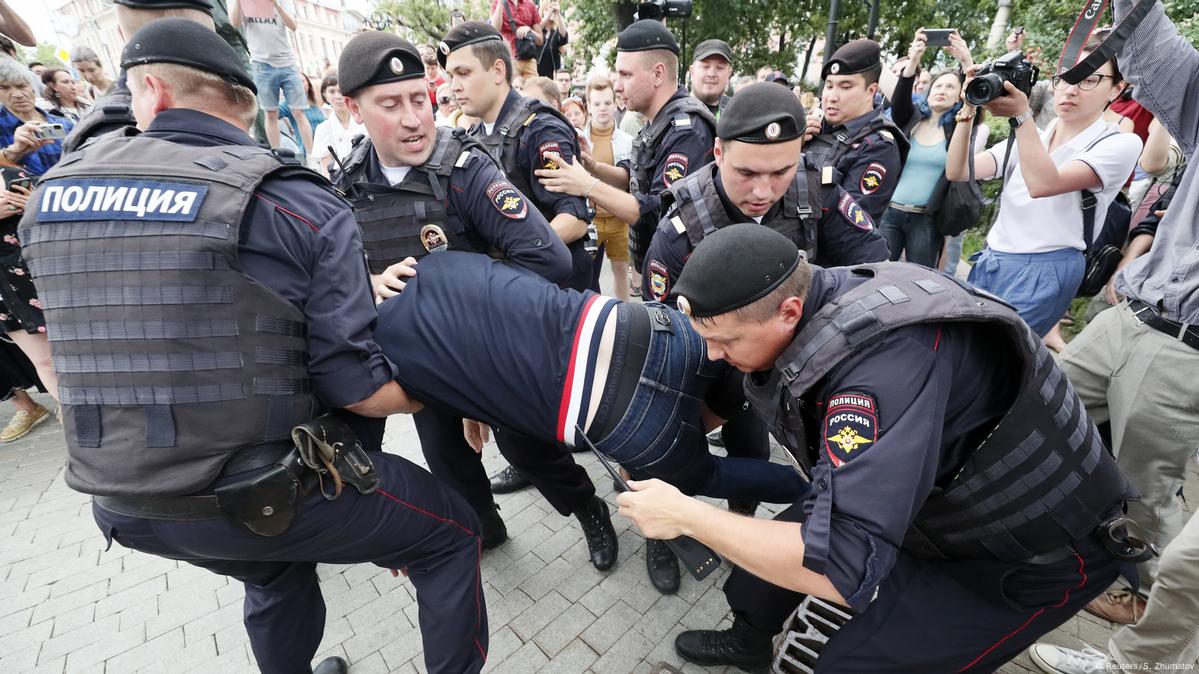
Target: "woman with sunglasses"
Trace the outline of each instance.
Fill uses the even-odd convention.
[[[1066,312],[1081,283],[1085,271],[1082,191],[1096,195],[1094,235],[1099,233],[1108,208],[1132,170],[1143,146],[1140,139],[1104,119],[1104,112],[1125,87],[1115,56],[1075,86],[1056,76],[1052,77],[1054,108],[1058,119],[1042,133],[1034,126],[1027,96],[1007,81],[1004,94],[982,107],[995,115],[1011,118],[1015,140],[1007,166],[1002,166],[1006,146],[1002,143],[973,156],[976,179],[1005,178],[997,216],[987,237],[987,247],[971,258],[970,282],[1012,304],[1037,335],[1045,336]],[[957,123],[948,152],[946,175],[952,181],[968,180],[968,141],[976,109],[966,101],[956,118]],[[1098,47],[1101,35],[1088,40],[1081,59]]]

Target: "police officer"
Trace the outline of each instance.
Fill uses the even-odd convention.
[[[909,146],[905,135],[873,105],[882,68],[879,43],[868,39],[856,39],[837,49],[822,71],[824,83],[820,110],[810,112],[807,119],[806,166],[819,170],[822,185],[840,184],[876,222],[880,222],[896,187]]]
[[[832,266],[888,260],[888,248],[869,217],[839,185],[821,187],[815,170],[799,170],[805,114],[802,105],[789,90],[770,82],[755,83],[734,96],[718,122],[713,162],[674,184],[662,194],[665,214],[650,245],[643,275],[645,297],[665,301],[693,249],[707,234],[732,224],[755,221],[787,236],[815,262]],[[741,414],[729,419],[718,436],[730,455],[768,460],[770,450],[766,427],[748,407]],[[655,563],[649,575],[659,589],[668,592],[678,585],[678,568],[665,545],[650,538],[651,549],[646,557]],[[729,502],[730,510],[752,516],[757,502]],[[735,256],[728,259],[729,266],[745,263]]]
[[[132,35],[149,22],[160,18],[173,17],[189,19],[210,29],[214,29],[212,1],[208,0],[114,0],[119,34],[123,37]],[[64,152],[74,151],[91,137],[136,125],[130,105],[131,97],[123,70],[110,92],[96,101],[94,106],[82,117],[63,143]]]
[[[551,191],[587,197],[622,221],[630,222],[630,252],[634,269],[640,270],[645,264],[645,255],[660,217],[661,192],[711,160],[716,120],[706,107],[677,83],[679,46],[673,35],[660,21],[642,20],[633,23],[617,36],[615,91],[628,100],[628,109],[644,114],[650,120],[635,141],[631,161],[621,161],[615,166],[597,162],[592,173],[569,161],[557,162],[558,167],[537,171],[542,183]]]
[[[554,165],[553,155],[570,162],[578,153],[578,138],[570,122],[557,110],[535,99],[522,96],[511,88],[512,58],[500,33],[487,22],[470,21],[453,27],[438,46],[438,60],[452,78],[453,91],[464,113],[482,120],[472,131],[491,151],[517,189],[529,198],[571,250],[574,267],[568,286],[579,291],[596,287],[593,259],[586,249],[588,227],[591,217],[585,198],[548,192],[534,179],[533,170]]]
[[[571,276],[571,255],[537,209],[529,208],[526,197],[509,182],[484,148],[461,131],[436,126],[424,82],[424,69],[419,51],[409,42],[391,34],[369,31],[353,38],[340,56],[341,83],[351,112],[366,128],[368,136],[358,141],[336,182],[354,206],[377,296],[387,298],[403,291],[405,279],[419,272],[416,259],[447,248],[493,254],[561,284]],[[615,534],[584,470],[553,444],[524,440],[505,431],[498,433],[501,451],[523,469],[562,514],[577,513],[601,568],[607,568],[615,559]],[[506,539],[506,528],[494,502],[481,461],[464,440],[462,418],[432,407],[413,417],[430,470],[458,490],[481,518],[484,548],[496,547]]]
[[[480,550],[477,519],[465,501],[416,465],[380,450],[383,416],[420,409],[395,382],[396,371],[370,336],[377,317],[361,259],[361,241],[349,207],[320,176],[257,146],[246,133],[258,108],[253,80],[217,33],[185,18],[154,20],[132,36],[121,57],[140,129],[91,141],[47,173],[22,222],[24,252],[37,281],[54,343],[68,454],[67,485],[94,496],[93,515],[108,541],[236,578],[245,584],[245,624],[259,669],[273,673],[307,672],[322,637],[326,615],[315,564],[368,562],[406,571],[417,592],[426,666],[436,672],[479,672],[485,659],[488,633],[478,569]],[[335,657],[318,664],[317,673],[346,672],[346,661]],[[292,436],[315,439],[293,447]]]
[[[716,39],[703,40],[696,46],[692,63],[689,70],[691,85],[691,95],[702,102],[718,121],[730,98],[726,93],[733,69],[731,48],[726,41]]]
[[[725,359],[746,374],[746,395],[810,480],[810,492],[773,521],[746,519],[685,497],[664,482],[639,482],[618,498],[621,508],[649,537],[692,535],[737,565],[724,588],[735,618],[730,630],[682,632],[675,644],[687,660],[764,671],[771,661],[771,640],[806,594],[849,608],[854,616],[817,649],[814,671],[877,671],[928,672],[993,671],[1034,640],[1072,616],[1142,555],[1126,536],[1123,502],[1136,497],[1061,370],[1013,309],[990,296],[917,265],[885,263],[833,269],[810,266],[790,239],[766,227],[740,223],[714,232],[697,247],[675,288],[678,304],[707,343],[709,357]],[[801,619],[828,625],[816,612]],[[743,264],[725,264],[735,254]]]

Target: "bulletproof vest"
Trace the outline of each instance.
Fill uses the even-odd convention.
[[[673,128],[692,128],[692,114],[700,117],[709,129],[710,133],[714,138],[716,125],[715,116],[697,99],[690,95],[671,99],[633,141],[629,189],[630,193],[647,193],[653,179],[652,171],[661,153],[661,145],[668,131]],[[630,248],[636,268],[640,269],[660,216],[661,211],[644,214],[629,230]]]
[[[815,454],[804,450],[800,397],[845,359],[902,326],[934,322],[977,322],[1006,337],[1019,353],[1020,386],[1013,405],[947,484],[935,488],[917,515],[904,540],[903,549],[921,558],[989,558],[1018,562],[1061,548],[1065,543],[1088,535],[1121,501],[1139,497],[1120,471],[1071,385],[1042,344],[1013,309],[995,297],[915,265],[884,263],[854,267],[853,272],[872,278],[832,300],[807,321],[780,359],[769,379],[747,378],[746,391],[755,407],[766,412],[774,434],[789,447],[806,472],[818,479],[833,468],[828,464],[816,465]],[[818,549],[813,561],[817,567],[824,562]]]
[[[74,490],[97,495],[182,495],[209,486],[230,456],[243,447],[287,441],[292,427],[312,418],[317,409],[307,370],[305,315],[294,304],[242,272],[237,251],[255,189],[269,175],[293,175],[324,181],[300,166],[289,166],[267,149],[247,146],[196,147],[125,134],[97,139],[65,158],[44,177],[22,221],[21,240],[43,304],[57,374],[69,457],[66,481]]]
[[[803,144],[803,154],[806,168],[820,170],[823,184],[827,185],[840,183],[846,167],[842,166],[842,162],[854,148],[854,146],[873,133],[883,131],[892,137],[900,153],[901,166],[905,163],[909,148],[909,143],[904,133],[891,121],[880,115],[876,115],[870,122],[862,126],[852,135],[845,128],[833,133],[819,134]],[[831,172],[824,176],[824,167],[830,167]]]
[[[663,209],[676,228],[683,228],[693,249],[708,235],[720,228],[737,223],[730,218],[716,188],[714,165],[709,165],[675,183],[662,194]],[[816,171],[798,171],[782,199],[782,206],[776,215],[763,219],[762,224],[786,236],[805,252],[810,261],[817,255],[817,233],[820,217],[820,188]]]
[[[476,139],[485,146],[490,154],[500,165],[508,179],[549,220],[553,218],[554,212],[547,204],[541,203],[532,187],[531,176],[519,170],[517,162],[520,139],[539,114],[547,114],[559,118],[569,129],[574,127],[560,112],[537,99],[526,97],[520,97],[503,118],[496,121],[492,134],[484,134],[481,126]],[[578,151],[576,140],[575,154],[577,157]]]
[[[466,166],[471,158],[470,148],[478,146],[477,142],[468,139],[463,131],[438,127],[434,151],[423,165],[413,168],[400,185],[392,186],[371,181],[367,173],[374,145],[365,136],[356,145],[337,184],[354,207],[355,218],[360,228],[369,272],[378,275],[390,266],[410,256],[416,258],[442,248],[479,251],[479,246],[468,240],[462,224],[452,225],[449,221],[446,201],[451,173],[456,168]]]
[[[78,149],[91,138],[136,125],[131,106],[131,93],[118,82],[111,93],[103,97],[86,113],[82,116],[63,143],[64,154]]]

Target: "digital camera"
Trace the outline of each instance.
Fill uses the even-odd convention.
[[[965,89],[965,100],[972,105],[981,106],[1005,94],[1004,82],[1010,81],[1019,90],[1028,96],[1039,75],[1039,69],[1027,59],[1022,51],[1012,51],[1005,55],[985,64],[978,69],[973,79]]]
[[[639,3],[637,13],[637,20],[647,19],[658,20],[665,18],[686,18],[692,16],[693,6],[693,0],[646,0]]]

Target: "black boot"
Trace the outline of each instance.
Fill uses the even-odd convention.
[[[505,494],[521,490],[533,484],[513,467],[509,465],[490,479],[490,489],[493,494]]]
[[[677,558],[673,551],[662,541],[654,539],[646,539],[646,563],[649,578],[654,587],[664,594],[673,594],[678,591],[680,584],[680,571]]]
[[[482,546],[484,550],[495,548],[504,543],[508,538],[506,526],[498,511],[498,505],[494,503],[480,516]]]
[[[735,666],[749,672],[767,672],[771,665],[773,653],[773,634],[757,629],[735,615],[733,626],[726,630],[694,630],[681,632],[675,640],[675,647],[680,656],[693,663],[708,666]]]
[[[744,515],[749,517],[753,517],[760,503],[759,501],[744,499],[735,499],[731,498],[727,500],[728,510],[734,513]]]
[[[316,666],[313,670],[313,674],[347,674],[348,670],[348,663],[342,658],[337,656],[333,656],[325,659]]]
[[[718,428],[710,433],[706,436],[709,446],[725,448],[725,443],[722,436],[722,429]]]
[[[599,496],[594,496],[573,513],[581,524],[588,546],[592,563],[598,570],[605,571],[612,567],[616,560],[618,549],[617,537],[611,522],[608,505]]]

